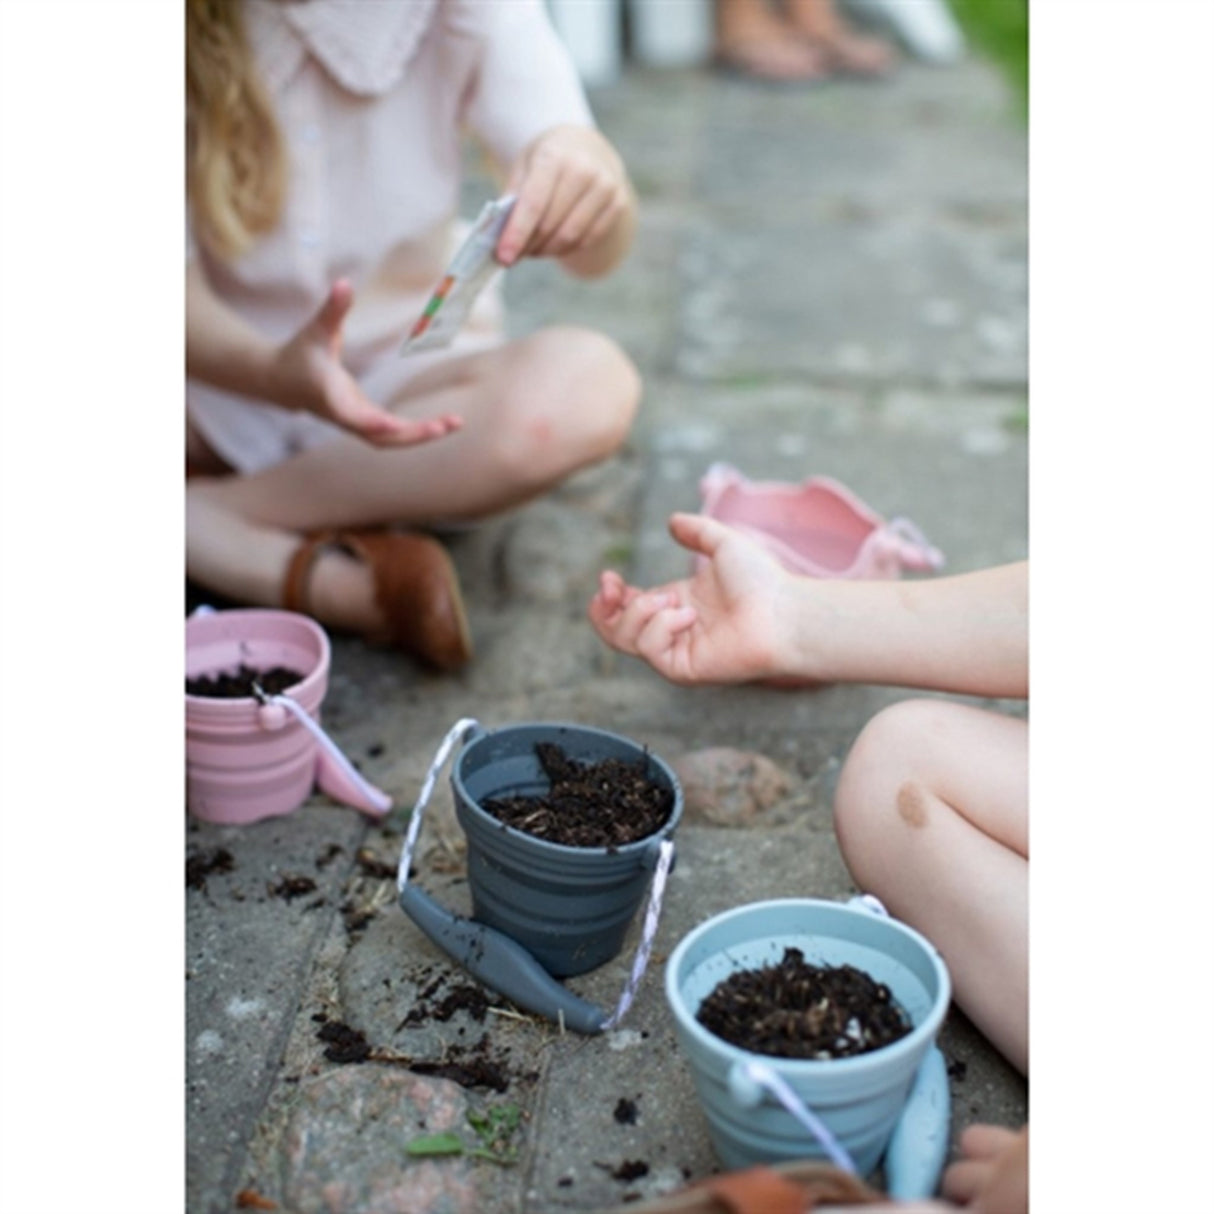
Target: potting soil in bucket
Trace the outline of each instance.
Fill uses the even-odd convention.
[[[316,741],[300,722],[276,705],[263,705],[252,695],[232,698],[186,694],[186,768],[188,809],[199,818],[220,823],[246,823],[291,812],[310,796],[316,776]],[[231,675],[242,667],[261,672],[281,668],[300,672],[301,680],[282,690],[317,720],[326,689],[331,651],[326,633],[312,619],[295,613],[266,609],[241,609],[195,613],[186,620],[186,682],[206,676]]]
[[[665,984],[680,1047],[688,1061],[716,1154],[728,1170],[791,1159],[841,1159],[863,1177],[875,1171],[897,1133],[918,1135],[918,1149],[898,1153],[920,1175],[888,1186],[893,1196],[925,1196],[932,1191],[948,1142],[947,1082],[934,1040],[950,1003],[949,975],[935,948],[918,932],[857,900],[847,904],[811,899],[790,899],[748,904],[707,920],[682,940],[667,962]],[[789,949],[798,950],[809,967],[851,967],[887,988],[894,1004],[911,1029],[889,1045],[844,1057],[791,1059],[742,1049],[711,1032],[696,1017],[704,1003],[733,974],[780,965]],[[771,1096],[781,1088],[822,1132],[813,1134],[782,1098]],[[930,1156],[930,1167],[915,1157]]]

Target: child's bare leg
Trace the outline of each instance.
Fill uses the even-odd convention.
[[[877,715],[858,737],[841,773],[835,801],[836,830],[845,861],[859,887],[878,896],[892,914],[916,928],[936,945],[949,967],[957,1002],[1011,1063],[1026,1073],[1028,1058],[1027,989],[1028,882],[1027,793],[1028,726],[1025,722],[949,701],[915,700],[899,703]]]
[[[548,329],[500,348],[450,360],[418,376],[391,407],[423,414],[453,412],[464,417],[464,429],[435,443],[401,450],[378,450],[345,435],[255,475],[191,480],[187,485],[187,571],[198,583],[235,600],[269,606],[280,605],[286,568],[304,533],[317,529],[482,518],[531,499],[578,470],[610,456],[627,436],[640,396],[640,379],[626,356],[610,340],[586,330]],[[324,623],[361,631],[379,624],[371,577],[352,557],[327,551],[316,561],[309,585],[312,610]]]

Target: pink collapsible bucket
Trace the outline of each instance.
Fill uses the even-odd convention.
[[[259,702],[255,697],[221,698],[186,694],[186,792],[188,809],[197,817],[216,823],[241,824],[290,813],[310,797],[317,775],[317,743],[312,733],[280,704]],[[282,666],[302,673],[303,679],[281,693],[297,702],[318,724],[328,679],[331,649],[325,631],[307,616],[268,608],[197,612],[186,620],[186,680],[237,670],[242,664],[260,671]]]

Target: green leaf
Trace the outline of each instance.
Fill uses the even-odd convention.
[[[498,1153],[484,1147],[472,1148],[467,1152],[469,1157],[488,1160],[500,1166],[513,1166],[517,1161],[517,1151]]]
[[[462,1154],[465,1150],[465,1145],[456,1134],[448,1132],[419,1137],[408,1142],[405,1146],[406,1154],[413,1156],[441,1156]]]
[[[518,1151],[509,1140],[518,1127],[522,1116],[522,1108],[514,1104],[500,1104],[487,1108],[483,1113],[471,1108],[467,1114],[467,1121],[480,1140],[480,1145],[467,1151],[469,1157],[489,1160],[502,1166],[510,1166],[517,1161]]]
[[[471,1109],[466,1116],[469,1124],[483,1140],[490,1141],[496,1138],[510,1136],[518,1126],[522,1112],[519,1106],[512,1104],[491,1106],[483,1114]]]

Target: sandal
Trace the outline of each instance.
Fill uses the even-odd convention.
[[[711,1177],[670,1195],[617,1208],[607,1214],[808,1214],[820,1205],[843,1206],[881,1202],[884,1195],[841,1169],[821,1162],[795,1161],[787,1163],[759,1166]]]
[[[432,537],[413,532],[382,529],[316,532],[306,537],[291,559],[284,582],[283,597],[285,609],[308,614],[306,586],[312,566],[320,552],[334,547],[365,562],[373,572],[376,602],[387,623],[383,632],[365,637],[372,644],[387,644],[403,650],[430,667],[446,672],[457,670],[471,660],[473,649],[456,571],[443,545]]]

